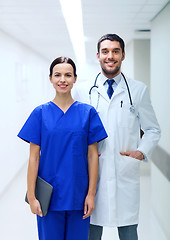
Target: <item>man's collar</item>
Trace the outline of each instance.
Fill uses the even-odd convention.
[[[118,85],[121,80],[121,73],[119,74],[113,78],[111,79],[114,79],[115,83]],[[103,83],[103,85],[107,82],[105,81],[109,79],[101,73],[100,78]]]

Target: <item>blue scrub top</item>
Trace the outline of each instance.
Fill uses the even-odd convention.
[[[80,210],[84,208],[84,201],[88,191],[88,183],[89,179],[88,172],[88,163],[87,159],[88,145],[98,142],[107,137],[107,134],[99,117],[97,112],[92,106],[75,101],[65,113],[54,103],[50,101],[50,102],[36,107],[30,115],[18,135],[19,137],[27,142],[31,142],[39,145],[41,150],[40,155],[39,171],[38,175],[53,185],[53,192],[49,210]]]

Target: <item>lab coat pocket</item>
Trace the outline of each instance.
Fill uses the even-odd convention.
[[[127,182],[134,182],[134,183],[139,181],[140,173],[140,160],[138,160],[134,158],[127,156],[122,156],[121,154],[119,161],[119,169],[118,174],[119,172],[119,177],[123,180]]]
[[[129,104],[125,104],[125,102],[122,106],[122,107],[119,108],[118,115],[118,124],[120,127],[124,127],[133,128],[135,123],[135,121],[137,117],[135,110],[134,112],[129,109],[131,109],[131,105]]]

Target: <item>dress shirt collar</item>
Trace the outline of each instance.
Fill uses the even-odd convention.
[[[113,78],[117,86],[121,80],[121,73],[119,74]],[[101,73],[101,74],[100,78],[103,83],[103,85],[105,85],[107,80],[109,79]]]

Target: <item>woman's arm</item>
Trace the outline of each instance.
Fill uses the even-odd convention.
[[[36,199],[35,194],[35,189],[36,181],[38,173],[39,164],[40,154],[40,146],[33,143],[30,143],[30,153],[28,169],[27,178],[27,195],[31,210],[33,214],[38,214],[36,215],[42,216],[42,213],[39,201]]]
[[[90,216],[92,213],[94,209],[95,205],[95,198],[96,188],[98,173],[98,156],[97,147],[97,143],[95,143],[88,146],[88,163],[89,181],[89,186],[88,193],[85,200],[84,210],[84,214],[83,219],[84,219]]]

